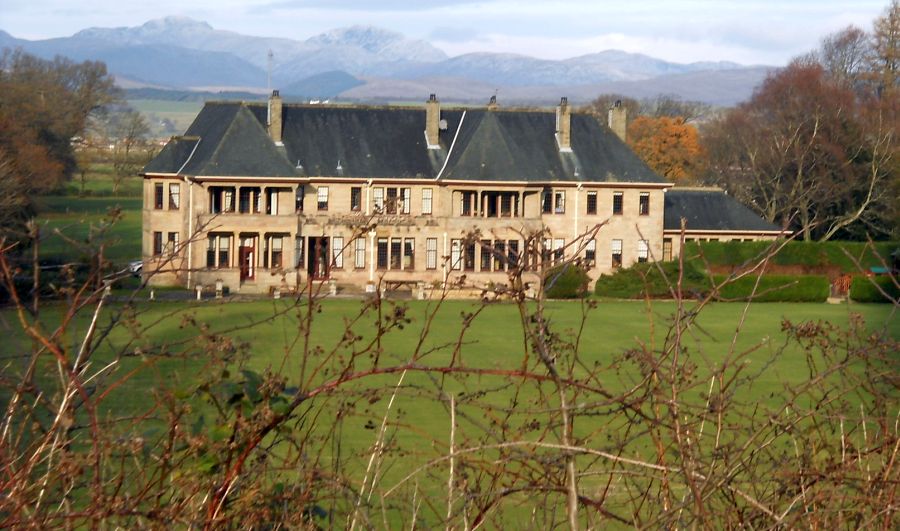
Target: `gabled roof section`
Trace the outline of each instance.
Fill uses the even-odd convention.
[[[781,228],[764,220],[744,205],[732,197],[717,189],[693,190],[672,188],[665,192],[664,211],[664,230],[681,230],[681,218],[686,219],[686,229],[690,231],[739,231],[780,232]]]
[[[555,136],[556,118],[553,113],[534,111],[496,111],[476,110],[467,112],[458,140],[442,179],[458,180],[517,181],[544,182],[618,182],[663,183],[667,182],[647,166],[614,134],[588,114],[571,114],[571,152],[560,152]]]
[[[202,176],[279,177],[293,177],[297,175],[293,167],[270,139],[264,127],[241,102],[212,102],[206,104],[189,128],[184,137],[172,138],[159,155],[144,168],[144,173],[165,173]]]

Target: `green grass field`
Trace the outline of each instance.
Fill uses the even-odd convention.
[[[200,416],[209,406],[196,395],[198,383],[219,370],[206,353],[198,351],[198,337],[221,333],[247,345],[246,367],[259,372],[283,372],[289,386],[298,386],[303,357],[297,344],[297,310],[289,300],[247,302],[139,303],[134,307],[137,321],[148,326],[136,336],[130,327],[117,327],[104,343],[95,361],[102,363],[119,350],[144,354],[121,358],[114,374],[121,376],[137,370],[127,383],[108,395],[101,406],[104,417],[117,418],[143,413],[167,389],[188,400]],[[448,434],[449,414],[440,397],[443,392],[458,395],[459,439],[474,444],[482,436],[486,422],[503,417],[505,408],[519,404],[509,420],[515,427],[541,415],[536,393],[550,390],[549,386],[525,385],[520,389],[505,377],[487,375],[462,379],[437,377],[424,373],[408,373],[389,417],[391,469],[385,470],[381,483],[384,490],[398,483],[413,469],[441,455]],[[900,338],[900,331],[888,305],[765,304],[752,305],[734,347],[737,352],[753,350],[745,360],[751,371],[762,371],[752,384],[741,389],[740,401],[777,407],[791,387],[808,379],[806,354],[795,345],[780,353],[785,338],[781,321],[826,321],[845,327],[853,312],[862,315],[872,330],[887,328],[889,335]],[[324,419],[321,426],[331,429],[335,415],[340,411],[339,447],[348,477],[361,478],[376,431],[387,409],[387,398],[400,375],[371,376],[315,400],[306,411],[307,417]],[[588,316],[579,355],[586,364],[605,366],[641,342],[660,348],[676,305],[657,300],[649,311],[644,302],[602,302]],[[477,368],[515,369],[524,365],[521,329],[516,305],[497,304],[486,307],[467,331],[460,358],[462,365]],[[739,303],[717,303],[703,310],[686,343],[702,374],[730,354],[735,328],[746,306]],[[446,366],[466,314],[478,307],[472,301],[446,301],[424,346],[435,349],[422,360],[423,365]],[[362,303],[357,300],[326,300],[316,315],[311,342],[323,349],[310,355],[310,364],[320,359],[336,345]],[[385,336],[380,366],[400,365],[407,360],[419,339],[428,305],[422,301],[407,302],[412,323]],[[548,305],[553,329],[569,336],[580,324],[581,306],[576,302],[553,302]],[[575,431],[589,443],[602,448],[609,429],[588,416],[578,420]],[[601,373],[604,387],[616,392],[635,379],[635,375],[611,370]],[[11,312],[0,312],[5,334],[13,341],[13,350],[28,349],[28,342],[15,329]],[[416,482],[427,496],[442,497],[444,478],[425,474]],[[366,317],[352,329],[365,339],[373,335],[372,315]],[[81,316],[69,337],[74,348],[87,324],[87,316]],[[524,508],[506,516],[507,526],[527,517]],[[314,384],[334,378],[333,366],[327,365]],[[100,321],[106,324],[122,307],[113,305]],[[329,459],[337,449],[320,448],[322,459]],[[143,435],[152,437],[159,432],[148,422]],[[52,322],[54,307],[50,305],[42,314]],[[589,478],[582,481],[584,490],[592,488]],[[425,524],[437,518],[433,515],[424,519]],[[517,501],[527,508],[528,498]],[[199,328],[189,323],[207,323]]]

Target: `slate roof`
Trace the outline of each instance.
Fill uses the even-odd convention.
[[[689,190],[672,188],[665,191],[664,212],[664,230],[681,230],[681,218],[685,218],[687,230],[700,231],[704,230],[727,231],[780,231],[781,228],[764,220],[739,201],[719,190]]]
[[[266,132],[267,104],[234,102],[211,102],[206,104],[183,137],[173,138],[155,159],[144,168],[144,173],[178,173],[197,176],[283,177],[417,178],[457,180],[546,182],[553,181],[665,183],[664,179],[651,170],[613,133],[593,116],[575,113],[571,115],[571,152],[560,152],[555,139],[556,115],[551,112],[442,109],[441,117],[448,125],[440,134],[440,149],[427,149],[425,134],[425,110],[421,108],[386,107],[382,108],[305,105],[283,105],[283,147],[276,147]]]

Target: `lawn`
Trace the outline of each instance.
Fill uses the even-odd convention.
[[[86,262],[99,247],[100,243],[104,243],[104,256],[117,267],[122,267],[130,261],[141,259],[141,197],[125,197],[119,198],[103,197],[45,196],[38,199],[39,218],[42,237],[40,251],[41,260],[46,263],[61,263],[79,260]],[[121,217],[113,223],[109,213],[115,208],[120,209]]]
[[[114,267],[119,268],[131,261],[141,259],[141,238],[142,178],[132,177],[124,179],[118,191],[113,192],[111,166],[105,163],[94,163],[86,174],[84,183],[76,176],[59,195],[40,196],[35,198],[42,238],[40,252],[42,262],[46,264],[66,263],[76,261],[86,262],[103,242],[105,257],[113,262]],[[115,208],[121,209],[121,218],[111,224],[110,211]]]
[[[136,321],[149,326],[137,337],[120,326],[109,336],[96,359],[107,359],[112,351],[140,352],[139,356],[122,358],[115,374],[121,376],[146,363],[129,381],[106,397],[104,416],[125,417],[145,411],[167,389],[193,403],[196,412],[212,413],[196,395],[198,383],[220,368],[196,347],[219,332],[247,345],[245,367],[261,373],[269,370],[284,373],[289,387],[298,385],[303,357],[297,344],[298,310],[289,300],[246,302],[158,303],[143,302],[136,305]],[[553,391],[548,385],[521,385],[505,376],[443,377],[425,373],[408,373],[388,418],[389,460],[394,466],[384,471],[379,487],[384,490],[400,482],[411,470],[443,454],[449,431],[449,414],[443,396],[458,396],[458,441],[476,445],[500,423],[513,433],[542,414],[539,394]],[[785,340],[781,321],[826,321],[845,327],[854,312],[862,315],[871,330],[887,329],[892,338],[900,337],[900,331],[888,305],[758,304],[751,307],[734,347],[731,338],[746,306],[739,303],[718,303],[705,308],[690,331],[687,353],[704,373],[732,351],[751,351],[743,362],[760,373],[753,383],[742,388],[740,401],[776,408],[792,387],[808,379],[807,354],[795,345],[779,352]],[[306,411],[307,418],[338,419],[337,431],[317,434],[332,445],[317,449],[324,463],[339,453],[347,476],[359,482],[391,392],[400,374],[367,377],[345,387],[341,392],[315,399]],[[601,302],[588,316],[579,354],[584,364],[606,366],[642,342],[661,347],[675,304],[656,300],[649,311],[644,302]],[[457,363],[471,368],[510,369],[534,365],[534,360],[524,361],[522,332],[517,307],[510,304],[487,305],[468,327]],[[471,301],[445,301],[424,344],[426,350],[434,348],[420,363],[431,366],[447,365],[465,318],[478,307]],[[311,342],[323,351],[314,351],[307,360],[319,360],[336,345],[362,304],[359,300],[326,300],[315,317]],[[384,336],[380,367],[398,365],[408,360],[418,341],[429,306],[423,301],[406,302],[411,323]],[[580,325],[581,305],[576,302],[551,302],[548,306],[552,329],[568,336]],[[602,448],[621,426],[612,427],[589,415],[577,421],[576,432],[588,446]],[[599,371],[605,388],[616,392],[637,376],[612,369]],[[447,476],[423,474],[416,482],[426,495],[441,498]],[[368,315],[351,329],[365,339],[372,337],[374,315]],[[528,497],[516,501],[523,505],[504,520],[509,525],[527,517]],[[13,327],[5,333],[25,350],[28,344]],[[337,377],[327,364],[314,384]],[[422,515],[425,526],[439,522],[439,515]],[[113,306],[100,321],[107,322],[121,307]],[[649,451],[646,440],[633,446],[635,452]],[[6,327],[12,321],[10,312],[0,312]],[[581,482],[586,492],[595,486],[589,478]],[[79,331],[88,325],[86,316],[76,323]],[[81,334],[72,332],[70,339],[75,346]],[[360,367],[370,366],[370,359],[359,360]],[[339,348],[338,353],[349,356],[349,349]],[[51,320],[52,308],[43,312]],[[336,427],[331,420],[321,426]],[[685,400],[698,401],[697,395]]]

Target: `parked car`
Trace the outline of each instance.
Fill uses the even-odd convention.
[[[139,260],[129,262],[128,266],[128,270],[132,275],[136,276],[140,276],[142,272],[143,265],[143,261]]]

